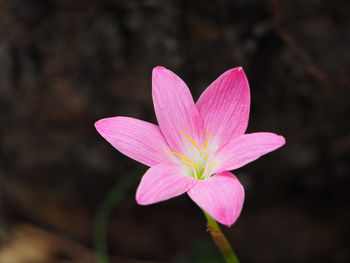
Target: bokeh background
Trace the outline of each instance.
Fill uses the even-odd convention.
[[[96,212],[110,190],[116,185],[121,198],[115,205],[107,227],[110,262],[183,262],[223,262],[205,227],[205,219],[196,205],[185,195],[166,202],[146,207],[138,206],[134,199],[137,183],[146,168],[122,155],[100,137],[93,127],[94,122],[101,118],[119,115],[131,116],[155,123],[151,94],[151,71],[154,66],[162,65],[174,71],[186,81],[196,99],[209,83],[229,68],[243,66],[251,85],[252,105],[248,132],[269,131],[284,135],[288,141],[284,147],[234,172],[246,188],[246,200],[241,217],[232,228],[223,228],[242,262],[350,262],[350,215],[348,187],[350,180],[349,86],[350,54],[350,2],[346,0],[333,1],[303,0],[219,0],[215,1],[117,0],[0,0],[0,263],[34,263],[93,262],[93,229]],[[130,178],[127,184],[121,184],[125,178]]]

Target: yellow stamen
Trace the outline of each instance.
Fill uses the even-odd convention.
[[[186,162],[181,161],[179,161],[185,165],[186,165],[190,167],[197,167],[198,166],[200,162],[198,162],[198,163],[193,165],[185,163]]]
[[[182,155],[175,152],[167,151],[166,152],[166,153],[170,153],[178,156],[184,160],[188,161],[189,162],[193,163],[193,161],[187,158]]]
[[[204,167],[202,168],[206,168],[209,167],[208,168],[214,165],[217,165],[217,163],[213,163],[208,166],[202,166]]]
[[[203,148],[200,153],[200,157],[201,156],[203,152],[207,147],[209,139],[209,132],[207,129],[207,139]]]
[[[209,156],[209,155],[208,153],[204,159],[205,161]]]
[[[200,151],[200,149],[197,145],[188,135],[181,131],[180,131],[183,135],[187,137],[196,148]]]

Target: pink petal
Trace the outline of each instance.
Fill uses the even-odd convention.
[[[97,131],[111,144],[118,150],[129,157],[148,166],[152,166],[162,162],[166,162],[170,160],[170,155],[165,152],[170,150],[158,126],[147,122],[132,118],[126,117],[112,117],[99,120],[95,124]]]
[[[179,77],[169,70],[163,67],[158,66],[153,69],[152,84],[152,93],[155,111],[160,128],[173,152],[184,152],[183,146],[188,145],[194,147],[185,136],[181,134],[181,131],[188,135],[191,139],[197,143],[200,143],[202,130],[202,125],[199,113],[195,105],[191,94],[187,86]]]
[[[136,200],[138,204],[143,205],[147,205],[155,203],[169,199],[184,193],[198,181],[193,178],[183,174],[179,165],[175,163],[163,163],[152,167],[146,172],[142,178],[137,190],[136,195]]]
[[[204,129],[209,131],[213,136],[216,141],[215,143],[220,146],[227,142],[231,138],[244,134],[248,124],[250,103],[250,94],[248,81],[242,68],[238,67],[229,70],[224,73],[207,88],[200,97],[196,104],[202,118],[204,125]]]
[[[244,198],[244,188],[236,177],[231,172],[223,172],[198,183],[188,191],[190,198],[200,207],[216,220],[224,225],[231,226],[238,218],[242,209]]]
[[[229,170],[233,170],[241,167],[248,163],[253,161],[257,159],[261,156],[265,154],[275,150],[285,144],[285,138],[274,133],[260,132],[258,133],[246,134],[235,138],[230,141],[217,151],[215,155],[215,159],[218,165],[218,172]]]

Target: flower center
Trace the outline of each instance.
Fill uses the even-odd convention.
[[[191,143],[196,149],[193,155],[194,158],[191,159],[184,156],[175,152],[170,151],[166,151],[166,153],[169,153],[174,155],[181,159],[180,161],[186,168],[190,176],[191,176],[197,179],[202,180],[206,179],[210,177],[211,167],[217,164],[215,162],[208,164],[207,165],[209,158],[209,154],[207,150],[209,139],[209,132],[207,129],[207,138],[205,143],[202,149],[186,134],[184,132],[180,131],[182,135],[184,135]]]

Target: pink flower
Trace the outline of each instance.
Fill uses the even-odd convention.
[[[264,132],[244,134],[248,125],[250,102],[250,94],[248,81],[241,67],[231,69],[225,72],[209,86],[195,104],[187,86],[179,77],[169,70],[160,66],[153,69],[152,82],[152,94],[155,111],[159,126],[133,118],[125,117],[114,117],[102,119],[95,123],[95,127],[102,136],[117,149],[124,154],[150,167],[141,180],[136,193],[136,201],[141,205],[148,205],[169,199],[187,192],[190,198],[200,207],[220,223],[230,226],[235,222],[241,211],[244,199],[244,189],[238,179],[229,171],[237,169],[267,153],[272,151],[284,145],[285,139],[281,136],[271,133]]]

